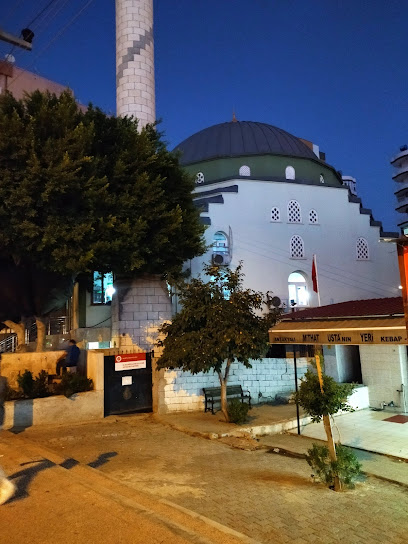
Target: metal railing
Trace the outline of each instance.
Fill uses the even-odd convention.
[[[15,352],[17,347],[17,335],[15,334],[11,334],[11,335],[0,341],[0,353],[11,352]]]

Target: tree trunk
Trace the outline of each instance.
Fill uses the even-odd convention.
[[[45,322],[42,318],[36,317],[37,335],[37,341],[36,352],[41,352],[45,350],[46,328]]]
[[[16,351],[19,352],[25,352],[26,350],[25,337],[25,324],[24,322],[16,323],[10,320],[3,321],[6,326],[16,332],[17,336],[17,346]]]
[[[337,462],[337,456],[332,431],[330,417],[329,415],[324,415],[323,418],[324,427],[327,439],[327,443],[329,451],[330,458],[332,462]],[[317,353],[315,357],[316,361],[316,366],[322,395],[324,391],[323,388],[323,379],[321,366],[320,361],[320,357]],[[334,491],[341,491],[341,483],[339,478],[337,474],[334,477]]]
[[[228,412],[227,399],[226,390],[229,373],[231,362],[228,358],[227,362],[224,377],[222,375],[222,371],[218,372],[221,388],[221,410],[225,418],[226,422],[230,422]]]

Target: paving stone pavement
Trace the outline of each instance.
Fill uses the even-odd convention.
[[[320,484],[310,482],[310,469],[305,461],[272,454],[264,450],[246,451],[234,449],[219,441],[190,436],[165,426],[146,416],[129,416],[116,419],[109,418],[101,423],[49,429],[28,428],[22,436],[85,464],[100,462],[99,470],[123,482],[198,513],[264,543],[321,544],[343,543],[352,544],[402,544],[408,542],[408,491],[404,487],[370,478],[358,484],[355,490],[337,494]]]

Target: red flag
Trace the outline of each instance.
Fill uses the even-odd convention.
[[[317,272],[315,260],[315,255],[313,255],[312,268],[312,273],[313,291],[317,293],[318,293],[318,289]]]

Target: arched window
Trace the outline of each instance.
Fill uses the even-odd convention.
[[[280,222],[280,211],[278,207],[273,207],[271,210],[271,222]]]
[[[213,253],[223,253],[227,254],[229,250],[229,243],[228,238],[226,234],[220,231],[219,231],[214,234],[212,247],[213,249]]]
[[[198,172],[196,175],[196,183],[199,184],[203,183],[205,180],[204,174],[202,172]]]
[[[319,176],[320,183],[324,184],[325,182],[324,175],[322,174],[320,174],[320,178]]]
[[[300,206],[298,202],[294,200],[290,200],[292,201],[289,201],[287,209],[288,213],[288,222],[291,223],[301,223],[301,210]]]
[[[289,302],[289,306],[307,306],[309,302],[309,298],[307,288],[306,280],[302,273],[297,271],[290,274],[288,280]]]
[[[294,180],[295,178],[295,171],[294,167],[290,166],[287,166],[285,172],[285,178],[290,180]]]
[[[360,236],[357,240],[356,245],[356,252],[357,260],[368,260],[369,258],[369,250],[368,243],[365,238],[361,237]]]
[[[240,167],[239,171],[239,175],[242,176],[250,176],[251,174],[250,167],[246,165],[244,165]]]
[[[317,224],[318,222],[318,216],[316,211],[312,209],[309,213],[309,223],[312,224]]]
[[[291,237],[290,244],[290,254],[291,258],[304,258],[304,243],[302,237],[298,235],[294,235]]]

